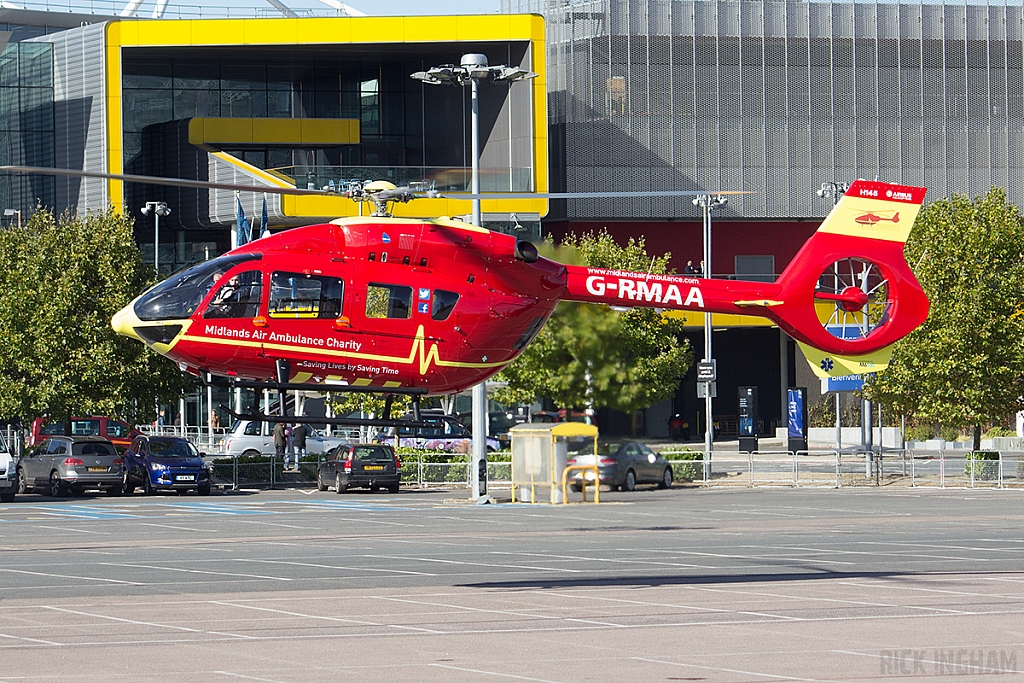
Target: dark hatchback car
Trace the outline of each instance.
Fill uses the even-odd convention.
[[[597,455],[594,455],[593,441],[588,439],[581,444],[573,447],[566,465],[597,465],[601,484],[610,486],[611,490],[633,491],[637,484],[656,484],[661,488],[671,488],[673,477],[671,464],[644,444],[636,441],[597,441]],[[579,491],[584,476],[588,482],[593,482],[593,472],[576,470],[573,474],[572,485],[573,490]]]
[[[102,489],[110,495],[119,495],[122,489],[123,477],[122,459],[111,442],[105,438],[90,436],[52,436],[27,452],[19,461],[17,467],[18,493],[24,493],[31,489],[44,491],[55,497],[61,497],[88,489]]]
[[[199,495],[209,495],[211,491],[211,469],[193,444],[183,437],[141,436],[135,438],[123,457],[125,469],[124,493],[132,493],[140,486],[146,494],[162,490],[172,490],[182,494],[195,489]]]
[[[324,461],[318,465],[317,483],[319,491],[326,491],[332,484],[339,495],[352,487],[375,488],[385,489],[392,493],[397,493],[399,489],[401,470],[401,465],[392,447],[384,444],[343,444],[331,450]]]

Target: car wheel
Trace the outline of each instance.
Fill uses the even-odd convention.
[[[0,493],[0,502],[5,503],[9,503],[14,502],[16,494],[16,489],[13,487]]]
[[[211,493],[211,485],[202,485],[197,488],[197,495],[202,496],[209,496]]]
[[[23,468],[18,467],[17,472],[17,494],[24,494],[27,492],[28,488],[27,482]]]
[[[337,495],[343,493],[347,490],[347,485],[342,484],[340,473],[336,473],[336,480],[335,485]]]
[[[388,492],[392,494],[396,494],[399,492],[400,484],[396,482],[396,483],[392,484],[387,487]]]
[[[153,491],[152,485],[148,471],[143,480],[143,487],[142,485],[144,495],[152,495]]]
[[[671,488],[673,480],[673,476],[671,468],[666,467],[663,473],[662,479],[659,484],[659,487],[665,489]]]
[[[135,485],[131,483],[131,478],[126,472],[122,485],[124,494],[129,495],[134,494],[136,487]]]
[[[571,483],[570,488],[573,492],[580,493],[582,490],[582,486],[579,484],[572,484]]]
[[[65,482],[61,480],[57,471],[53,471],[50,476],[50,481],[49,492],[52,497],[64,497],[68,495],[69,490]]]
[[[328,486],[324,482],[322,477],[322,473],[318,471],[317,476],[317,487],[318,491],[328,491]]]
[[[123,483],[110,487],[105,490],[106,495],[114,497],[122,495],[123,491]]]
[[[258,451],[250,449],[242,453],[242,457],[254,457],[259,456],[262,454]]]
[[[635,474],[633,470],[629,470],[626,474],[625,480],[622,486],[622,490],[631,492],[635,490],[636,482],[636,478]]]

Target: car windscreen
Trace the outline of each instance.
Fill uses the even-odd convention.
[[[190,443],[183,441],[163,441],[151,440],[149,446],[151,455],[162,458],[179,457],[183,458],[194,457],[196,453]]]
[[[113,445],[108,443],[74,443],[72,447],[72,454],[79,456],[116,456],[117,452]]]
[[[391,462],[394,457],[389,449],[377,446],[358,446],[353,449],[354,459],[359,461],[368,462]]]
[[[248,253],[236,255],[219,257],[196,265],[181,272],[156,285],[140,297],[133,307],[140,320],[148,321],[181,319],[191,317],[213,285],[230,269],[241,262],[261,259],[261,254]]]

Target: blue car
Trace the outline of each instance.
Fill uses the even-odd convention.
[[[172,490],[184,495],[188,490],[196,490],[199,495],[209,495],[211,491],[211,472],[209,464],[204,461],[203,456],[192,443],[182,437],[144,435],[135,438],[123,457],[124,463],[124,493],[131,494],[140,486],[146,495],[161,490]]]

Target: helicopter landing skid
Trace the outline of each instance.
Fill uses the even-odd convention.
[[[365,426],[372,427],[400,427],[423,428],[431,426],[424,422],[382,418],[378,419],[365,418],[321,417],[286,415],[269,415],[258,412],[248,413],[238,413],[221,404],[219,410],[236,419],[257,422],[263,421],[275,423],[290,423],[301,422],[306,424],[359,427]]]

